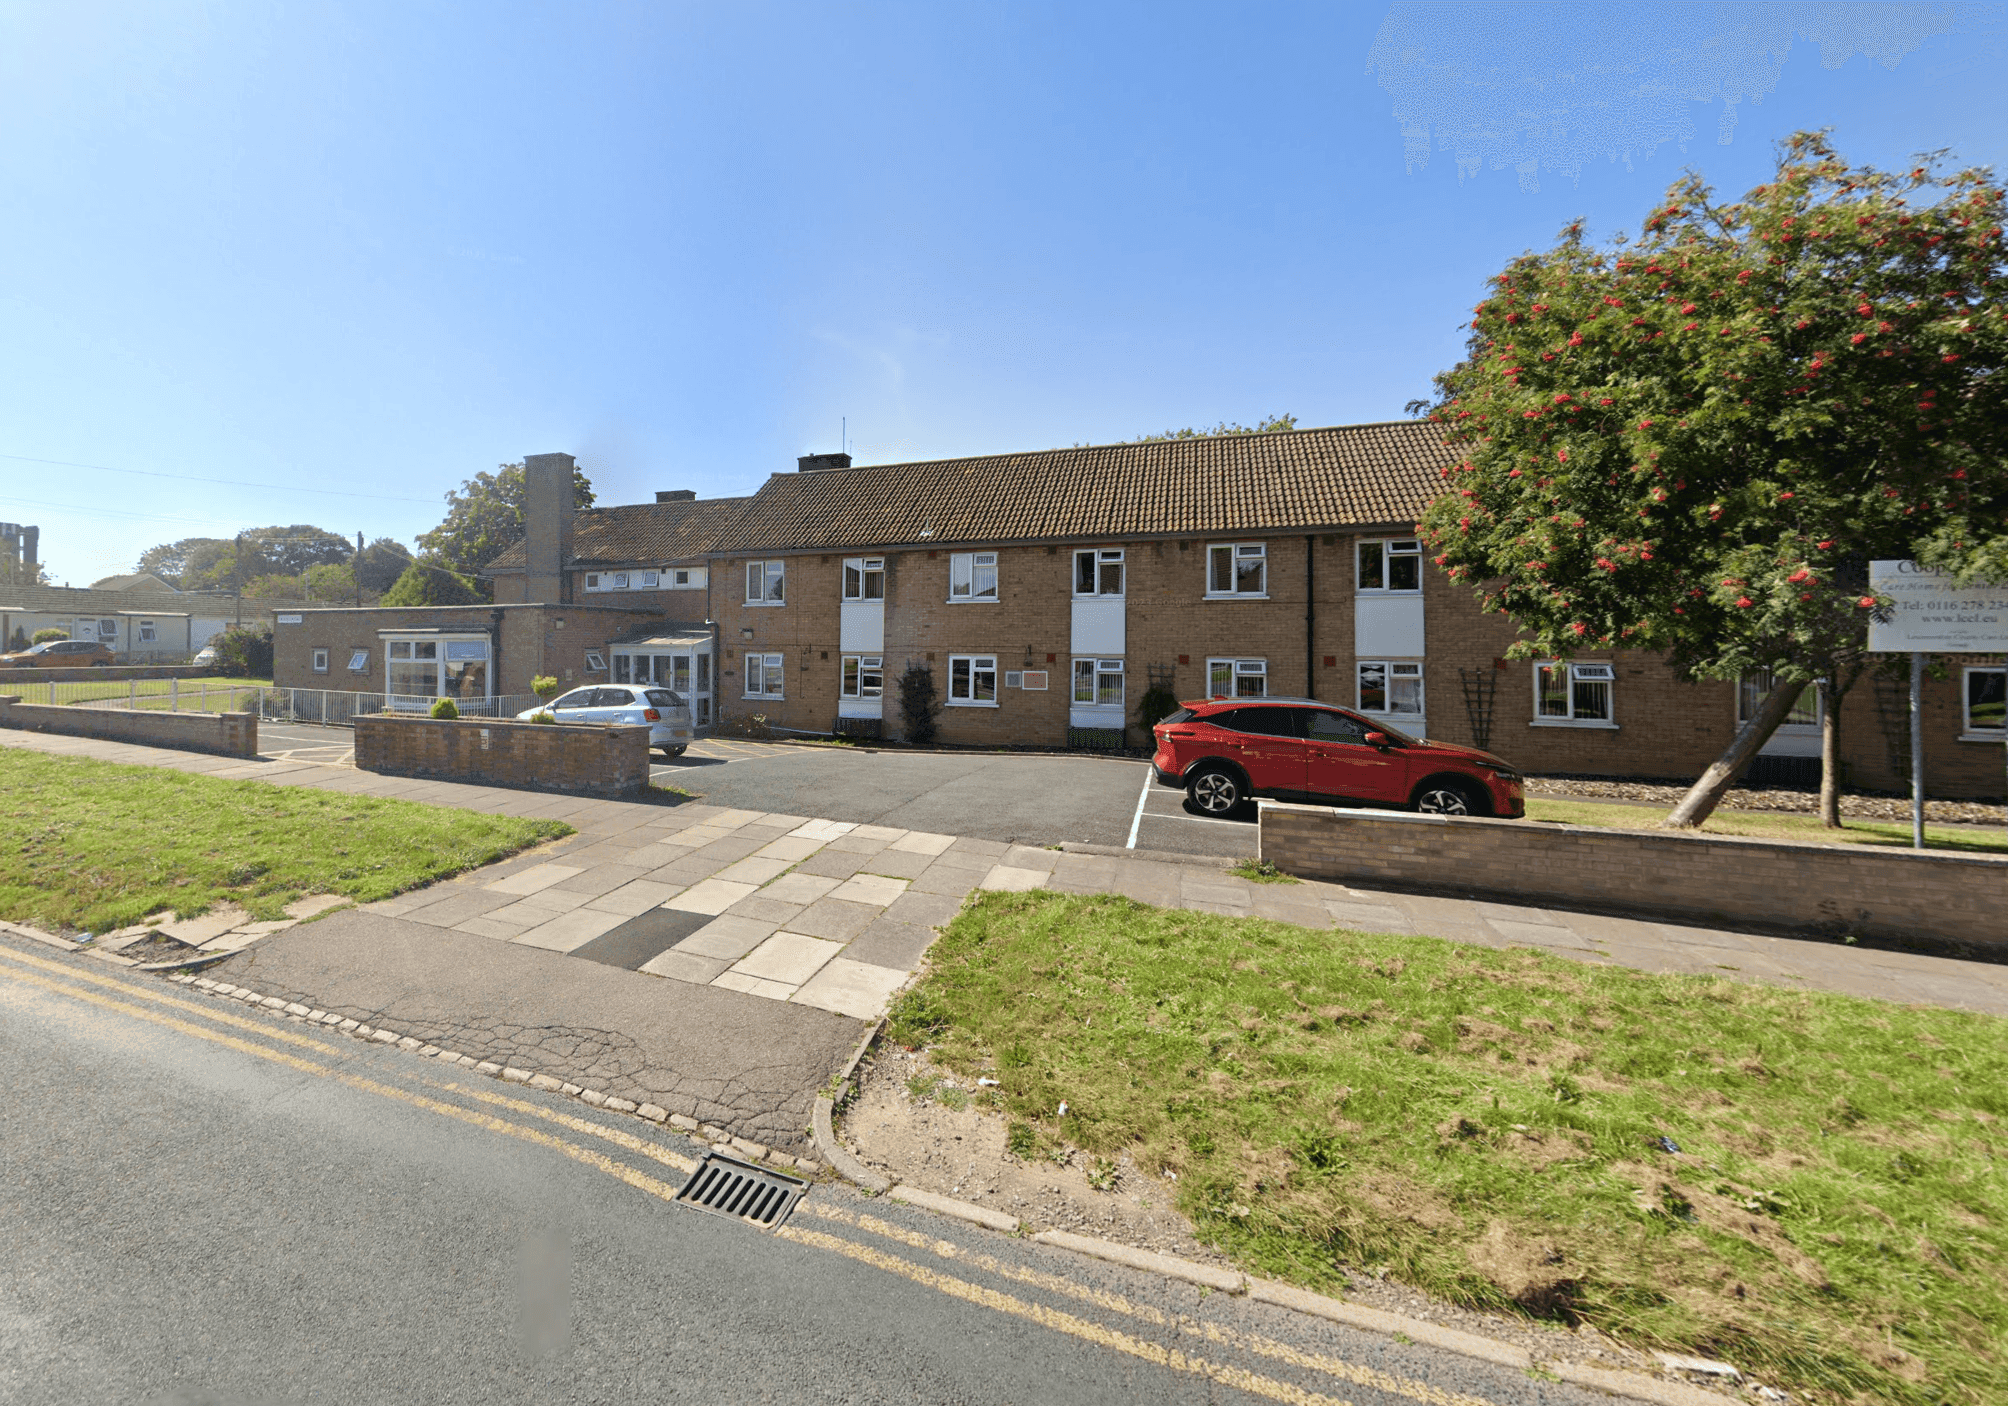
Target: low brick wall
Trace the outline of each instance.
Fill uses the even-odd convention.
[[[93,667],[45,668],[33,667],[0,667],[0,694],[28,686],[61,683],[210,678],[224,677],[215,666],[171,665],[109,665]]]
[[[1637,911],[1707,923],[1758,926],[1797,933],[2008,949],[2008,859],[1655,832],[1636,832],[1477,818],[1449,818],[1388,812],[1345,811],[1264,801],[1260,813],[1260,857],[1299,877]]]
[[[447,720],[388,714],[368,714],[355,717],[355,764],[359,769],[387,774],[441,778],[512,787],[611,796],[638,794],[647,784],[650,774],[647,727],[533,723],[482,719]]]
[[[258,749],[258,715],[246,712],[211,713],[99,708],[23,703],[17,695],[0,695],[0,727],[85,737],[241,757],[256,757]]]

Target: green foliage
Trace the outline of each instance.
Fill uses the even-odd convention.
[[[1174,691],[1166,684],[1154,684],[1145,690],[1137,701],[1135,715],[1138,727],[1148,738],[1154,726],[1179,708],[1179,701]]]
[[[68,631],[56,628],[43,628],[35,631],[28,642],[32,645],[41,644],[47,642],[59,640],[66,640],[70,638]]]
[[[917,661],[909,665],[899,678],[902,735],[907,742],[925,745],[936,738],[938,717],[942,705],[938,702],[932,669]]]
[[[1113,895],[983,894],[967,903],[932,951],[929,970],[895,1009],[924,1010],[933,1061],[960,1076],[994,1072],[1012,1152],[1063,1136],[1093,1159],[1124,1155],[1246,1271],[1332,1291],[1369,1269],[1457,1303],[1588,1322],[1629,1344],[1721,1358],[1808,1399],[1929,1405],[2008,1400],[2008,1186],[1996,1171],[2008,1149],[2008,1023],[1996,1017],[1706,977],[1657,974],[1426,938],[1333,931],[1141,905]]]
[[[1463,458],[1419,527],[1439,566],[1478,589],[1486,608],[1508,612],[1525,633],[1515,657],[1566,657],[1583,648],[1661,648],[1687,673],[1725,678],[1754,667],[1776,667],[1780,680],[1810,680],[1865,644],[1868,561],[1917,554],[1971,570],[1998,555],[2008,502],[2008,332],[2001,303],[2003,195],[1989,172],[1919,168],[1901,176],[1845,165],[1818,135],[1799,134],[1784,147],[1775,181],[1721,207],[1696,176],[1677,182],[1635,245],[1592,248],[1573,225],[1552,250],[1515,259],[1476,310],[1467,358],[1439,377],[1434,419]]]
[[[411,552],[395,540],[387,538],[378,538],[368,544],[360,555],[360,561],[351,569],[360,579],[363,591],[368,595],[380,595],[391,587],[413,560]]]
[[[271,679],[273,671],[273,635],[270,628],[241,628],[233,625],[225,630],[217,644],[219,672],[233,677]]]
[[[7,648],[11,651],[17,651],[27,648],[31,643],[24,627],[17,625],[7,644]]]
[[[430,716],[435,719],[444,720],[457,720],[460,715],[457,705],[452,698],[443,697],[436,700],[430,710]]]
[[[527,720],[531,723],[543,725],[554,725],[557,721],[553,712],[547,709],[532,713]]]
[[[449,511],[443,523],[418,537],[418,545],[426,558],[465,575],[474,575],[524,536],[524,506],[528,488],[523,464],[501,464],[495,473],[479,473],[445,496]],[[584,471],[574,468],[574,503],[577,508],[591,507],[596,497]]]
[[[1198,438],[1269,433],[1295,430],[1297,418],[1286,413],[1263,420],[1253,427],[1222,421],[1211,428],[1186,428],[1138,436],[1134,443],[1160,442]]]
[[[352,540],[309,524],[248,529],[236,538],[188,538],[151,548],[142,553],[134,570],[149,572],[183,590],[232,590],[263,577],[298,577],[314,565],[347,563],[354,553]],[[237,559],[240,540],[243,560]]]
[[[547,675],[537,675],[532,678],[531,683],[532,690],[540,697],[547,700],[553,697],[559,692],[560,686],[559,680],[555,676]]]
[[[389,607],[463,605],[484,603],[488,597],[474,583],[454,571],[425,562],[413,561],[381,598],[380,604]]]
[[[1290,884],[1301,883],[1299,879],[1282,871],[1271,861],[1250,857],[1239,861],[1228,871],[1251,882]]]

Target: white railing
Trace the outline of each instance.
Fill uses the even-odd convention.
[[[266,720],[350,727],[357,715],[387,712],[425,714],[439,701],[433,697],[278,687],[222,683],[215,680],[160,679],[15,685],[26,702],[101,708],[133,708],[183,712],[249,711]],[[462,717],[508,717],[541,705],[542,700],[533,694],[453,700]]]

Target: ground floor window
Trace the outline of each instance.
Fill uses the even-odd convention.
[[[1362,661],[1357,664],[1357,705],[1361,711],[1402,717],[1419,718],[1425,715],[1422,668],[1420,662]]]
[[[1534,665],[1534,683],[1537,721],[1610,723],[1613,716],[1614,669],[1610,664],[1545,662]]]
[[[1738,678],[1738,722],[1739,726],[1755,717],[1775,682],[1774,672],[1766,669],[1745,672]],[[1817,728],[1822,721],[1818,682],[1808,682],[1780,726]]]
[[[322,648],[312,650],[312,671],[318,673],[327,673],[329,669],[329,650]]]
[[[348,666],[348,670],[353,673],[367,673],[371,666],[371,651],[366,648],[356,648],[351,651]]]
[[[449,639],[393,639],[387,642],[388,675],[386,693],[391,696],[427,698],[446,697],[465,699],[488,697],[490,644],[486,638]]]
[[[1999,741],[2008,736],[2008,667],[1971,667],[1964,670],[1963,707],[1963,733]]]
[[[949,661],[949,684],[947,702],[950,706],[997,706],[997,665],[995,656],[951,655]]]
[[[154,643],[157,639],[156,625],[154,621],[142,620],[139,625],[139,631],[138,638],[140,643]]]
[[[780,654],[749,654],[745,657],[745,696],[752,697],[783,698],[784,694],[784,656]]]
[[[1232,697],[1267,697],[1266,659],[1246,659],[1214,658],[1208,660],[1208,695],[1210,699]]]
[[[1074,689],[1073,702],[1076,707],[1095,707],[1121,710],[1125,702],[1125,686],[1124,663],[1123,659],[1088,659],[1074,660]]]
[[[883,656],[844,655],[842,661],[841,696],[847,698],[880,698],[883,694]]]

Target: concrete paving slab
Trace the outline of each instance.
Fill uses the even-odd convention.
[[[768,842],[759,849],[753,857],[757,860],[781,860],[791,865],[807,858],[821,849],[828,842],[824,839],[806,836],[796,832]]]
[[[528,925],[500,921],[487,917],[477,917],[459,924],[452,930],[482,936],[494,940],[506,942],[528,930]]]
[[[1207,877],[1201,878],[1190,872],[1181,881],[1180,892],[1183,897],[1198,901],[1243,908],[1251,906],[1253,899],[1249,884],[1225,881],[1202,870],[1195,873]]]
[[[752,855],[768,841],[760,835],[752,835],[736,832],[727,837],[709,842],[696,851],[693,857],[712,860],[722,864],[731,864]]]
[[[766,897],[762,892],[756,893],[735,903],[725,911],[725,915],[770,922],[783,927],[805,907],[805,903],[787,902]]]
[[[1041,847],[1013,845],[1008,847],[1003,855],[997,857],[997,862],[1013,867],[1051,872],[1056,866],[1062,852]],[[972,852],[963,850],[958,847],[951,852],[956,854]]]
[[[892,997],[911,978],[909,971],[871,965],[844,957],[836,957],[796,990],[789,1000],[865,1020],[876,1020],[884,1013]]]
[[[578,866],[546,862],[493,882],[488,887],[502,893],[526,895],[540,891],[581,872]]]
[[[483,916],[518,901],[513,895],[478,889],[442,896],[439,900],[415,909],[409,915],[413,920],[440,927],[454,927],[471,918]]]
[[[853,903],[829,897],[810,905],[790,921],[790,930],[840,943],[850,941],[863,931],[883,911],[877,906]]]
[[[591,895],[552,886],[523,896],[513,905],[531,909],[542,909],[552,913],[565,912],[584,906],[590,899]]]
[[[808,819],[790,832],[792,837],[826,842],[843,836],[858,828],[854,823],[825,819]]]
[[[828,895],[842,880],[835,878],[805,873],[798,870],[774,880],[763,887],[759,896],[767,899],[803,905],[812,903]]]
[[[882,847],[876,853],[857,856],[862,861],[857,872],[883,875],[908,880],[917,878],[936,862],[935,857]]]
[[[875,862],[876,856],[840,851],[831,846],[797,865],[794,873],[843,880],[860,871],[867,863]]]
[[[304,919],[352,902],[349,898],[339,895],[321,894],[305,896],[285,906],[284,910],[288,916],[298,919]]]
[[[620,925],[624,920],[621,915],[603,913],[581,908],[570,912],[554,915],[550,920],[511,939],[513,943],[564,953],[568,953]]]
[[[790,932],[777,932],[731,967],[733,973],[798,987],[814,975],[843,950],[844,944]]]
[[[909,832],[890,842],[889,848],[900,851],[928,855],[940,855],[949,849],[957,837],[943,834],[920,832]]]
[[[722,988],[780,1003],[787,1002],[795,988],[786,984],[752,976],[748,974],[728,970],[714,979],[711,984],[714,989]]]
[[[599,911],[634,916],[660,906],[684,890],[685,886],[664,884],[645,879],[636,879],[592,899],[584,906]]]
[[[938,865],[932,866],[909,886],[908,891],[949,896],[959,901],[976,888],[983,875],[983,871]]]
[[[979,887],[986,890],[1008,892],[1024,892],[1044,887],[1049,875],[1049,871],[1015,867],[999,863],[992,866],[980,881]]]
[[[754,893],[757,886],[747,883],[735,883],[712,878],[693,885],[667,902],[665,906],[686,911],[716,915],[722,913],[735,902]]]
[[[643,963],[637,970],[651,975],[702,986],[709,984],[729,967],[729,963],[723,959],[710,958],[672,948]]]
[[[966,836],[957,838],[945,853],[967,854],[996,861],[1002,860],[1013,846],[1007,842]]]
[[[902,921],[888,917],[880,917],[868,925],[844,950],[846,958],[871,965],[908,971],[916,970],[938,935],[932,926]]]
[[[1587,949],[1590,945],[1590,940],[1564,926],[1526,921],[1514,921],[1499,917],[1489,917],[1488,921],[1493,929],[1510,941],[1549,947],[1567,947]]]
[[[836,852],[866,856],[877,854],[889,845],[890,839],[853,832],[828,842],[827,848]]]
[[[830,892],[828,898],[883,907],[893,902],[907,890],[909,883],[905,879],[868,873],[860,873],[843,882]]]
[[[723,916],[712,919],[677,942],[676,949],[697,956],[721,960],[727,963],[736,962],[771,937],[777,929],[777,925],[746,918]]]
[[[715,877],[721,881],[752,884],[757,887],[785,873],[791,866],[791,861],[756,855],[735,862],[720,871]]]
[[[710,878],[726,865],[722,862],[702,859],[693,856],[678,860],[646,873],[644,877],[652,882],[668,883],[686,887]]]
[[[930,927],[944,925],[953,919],[962,906],[962,901],[950,896],[909,890],[886,908],[884,916],[896,921]]]
[[[601,861],[582,873],[551,886],[549,891],[575,893],[587,898],[593,898],[644,877],[651,871],[622,864]],[[567,862],[572,862],[575,857],[567,855]]]
[[[902,828],[868,824],[858,824],[849,833],[850,838],[857,838],[883,840],[889,843],[900,838],[909,832]]]

